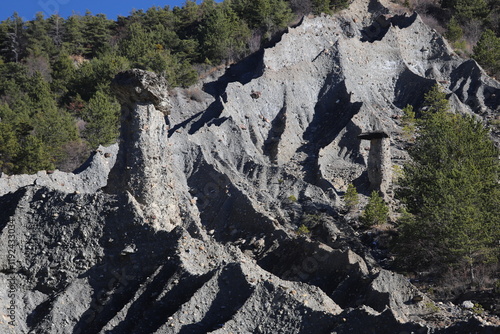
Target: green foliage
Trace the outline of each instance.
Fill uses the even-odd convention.
[[[495,282],[493,286],[493,291],[498,294],[499,292],[500,294],[500,279],[497,278],[495,281]]]
[[[3,23],[5,31],[4,39],[0,45],[0,50],[5,60],[15,62],[19,62],[27,54],[26,45],[27,38],[26,34],[25,23],[21,17],[15,12],[12,16],[5,21]]]
[[[481,315],[485,313],[485,311],[482,305],[478,303],[475,303],[473,309],[472,307],[472,312],[477,315]]]
[[[387,222],[388,219],[389,209],[383,199],[377,191],[373,191],[370,196],[369,201],[360,219],[364,225],[369,226],[379,225]]]
[[[425,305],[424,304],[426,310],[428,310],[428,312],[433,314],[439,312],[440,310],[440,309],[434,302],[430,301],[428,302],[426,302]]]
[[[27,37],[27,42],[26,42],[28,53],[35,56],[48,55],[52,55],[55,51],[55,47],[53,42],[49,35],[49,28],[48,21],[45,20],[42,13],[38,12],[34,20],[28,22],[26,31]]]
[[[0,91],[3,91],[3,99],[7,102],[0,106],[0,116],[3,132],[0,144],[2,170],[6,173],[33,172],[38,168],[43,169],[54,168],[54,163],[60,163],[65,157],[63,146],[69,142],[77,139],[78,135],[74,120],[70,115],[63,111],[58,109],[56,101],[48,83],[38,71],[30,75],[22,65],[15,65],[19,69],[9,78],[4,78],[3,83],[0,79]],[[32,158],[26,156],[30,154],[35,154]]]
[[[409,141],[413,139],[415,134],[416,128],[416,122],[415,113],[413,107],[414,106],[408,105],[404,108],[403,107],[402,125],[403,135],[406,140]]]
[[[65,111],[56,109],[45,109],[34,116],[32,125],[34,129],[34,134],[45,146],[45,150],[51,155],[51,161],[58,163],[65,159],[65,155],[62,147],[69,142],[76,140],[78,138],[78,134],[73,117]]]
[[[290,195],[288,198],[288,200],[290,200],[292,202],[296,202],[297,200],[297,199],[294,195]]]
[[[344,195],[344,201],[346,205],[349,210],[356,208],[359,203],[359,196],[355,186],[351,183],[352,184],[349,184],[346,191]]]
[[[412,160],[405,165],[404,173],[397,196],[405,204],[409,214],[400,223],[400,236],[396,250],[406,264],[415,268],[424,269],[433,264],[470,266],[473,279],[473,267],[478,263],[498,260],[498,250],[495,244],[500,237],[499,230],[500,214],[498,210],[500,196],[498,151],[489,137],[488,131],[480,122],[469,116],[462,116],[443,111],[428,114],[421,124],[415,144],[409,150]],[[433,101],[443,110],[447,110],[446,99],[440,103]]]
[[[127,59],[112,53],[107,53],[98,58],[95,58],[90,61],[84,62],[76,71],[72,79],[69,83],[69,88],[75,95],[79,94],[86,102],[95,94],[97,90],[108,87],[112,79],[120,72],[129,69],[130,65]]]
[[[292,17],[292,12],[286,1],[280,0],[231,0],[231,5],[235,11],[240,17],[244,18],[251,28],[259,28],[264,29],[267,31],[280,29],[284,28],[288,24]]]
[[[71,15],[63,24],[63,29],[62,38],[63,44],[65,48],[69,54],[78,55],[82,55],[85,53],[86,49],[84,45],[86,44],[84,39],[83,28],[84,25],[82,17],[77,15]]]
[[[91,148],[95,149],[100,145],[109,145],[116,141],[118,134],[118,117],[120,109],[120,106],[116,99],[112,98],[102,91],[97,91],[95,95],[90,100],[82,112],[82,117],[86,123],[83,133],[84,137],[87,141]]]
[[[313,228],[320,224],[322,221],[322,216],[318,214],[307,214],[303,216],[301,220],[305,226],[309,228]]]
[[[229,5],[222,5],[211,11],[206,19],[205,23],[201,28],[201,45],[202,54],[213,63],[218,63],[225,60],[231,60],[240,58],[245,53],[246,47],[246,42],[251,34],[249,29],[244,22],[240,19]]]
[[[40,170],[49,170],[54,169],[54,165],[47,147],[40,139],[34,136],[28,136],[23,142],[15,160],[15,166],[13,172],[19,174],[33,174]]]
[[[392,167],[392,172],[393,176],[392,180],[394,184],[398,184],[399,179],[401,178],[403,174],[403,170],[401,166],[396,164],[395,163]]]
[[[348,0],[312,0],[313,8],[313,12],[316,14],[325,13],[330,14],[339,10],[346,9],[349,5],[350,1]]]
[[[87,56],[91,57],[95,57],[101,54],[109,51],[111,46],[109,42],[111,37],[111,31],[115,23],[114,21],[108,20],[104,14],[91,15],[88,11],[83,18],[84,38],[84,51]]]
[[[446,94],[438,84],[435,84],[424,96],[424,107],[425,111],[423,114],[423,119],[433,114],[438,113],[444,113],[449,111],[449,104],[447,99]]]
[[[19,145],[14,127],[10,124],[2,122],[0,122],[0,171],[9,174],[11,173],[14,166],[12,162],[15,158],[20,148]]]
[[[456,42],[460,40],[463,36],[463,30],[458,21],[455,17],[452,17],[452,18],[448,23],[446,35],[447,39],[451,41],[452,42]]]
[[[299,235],[309,235],[310,233],[310,231],[308,227],[303,224],[296,230],[296,234]]]
[[[68,93],[69,89],[68,84],[73,80],[77,70],[76,69],[68,53],[63,51],[54,59],[52,66],[52,75],[51,90],[58,96],[62,96],[67,93]]]
[[[229,3],[238,16],[247,23],[250,28],[258,32],[263,36],[265,40],[269,40],[274,33],[283,29],[288,25],[293,18],[293,14],[287,1],[281,0],[234,0]]]
[[[168,31],[161,26],[154,27],[154,29],[149,31],[142,25],[138,23],[135,23],[130,26],[128,36],[120,43],[120,53],[127,59],[131,60],[133,67],[136,67],[154,71],[165,75],[167,79],[172,86],[187,86],[196,82],[197,76],[194,70],[187,61],[179,59],[171,54],[165,47],[170,36]]]
[[[474,53],[473,57],[486,69],[492,73],[496,74],[500,73],[500,38],[497,37],[493,31],[488,29],[482,35],[478,43],[474,49]]]
[[[447,5],[453,9],[460,20],[465,22],[474,19],[485,18],[488,13],[488,3],[484,0],[450,0],[446,1]]]

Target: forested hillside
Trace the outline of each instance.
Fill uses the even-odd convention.
[[[131,68],[147,69],[164,75],[171,86],[188,86],[196,82],[203,73],[216,66],[236,61],[257,50],[305,14],[330,13],[348,7],[349,0],[235,0],[218,3],[212,0],[205,0],[200,3],[188,0],[182,8],[154,7],[144,11],[137,11],[113,21],[100,14],[73,15],[67,18],[56,15],[46,18],[40,12],[33,21],[23,21],[16,13],[0,23],[0,170],[6,174],[33,173],[39,170],[56,168],[69,171],[77,167],[88,155],[89,151],[101,144],[106,145],[115,141],[117,136],[119,105],[109,91],[109,83],[118,72]],[[499,1],[493,0],[487,1],[449,0],[441,3],[429,1],[406,1],[400,5],[420,11],[424,15],[441,18],[436,24],[447,28],[446,35],[466,55],[467,46],[473,45],[474,57],[493,73],[500,72],[500,41],[497,36],[500,31]]]

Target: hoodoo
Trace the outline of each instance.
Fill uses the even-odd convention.
[[[367,165],[368,173],[368,177],[370,185],[370,189],[380,191],[384,197],[387,197],[387,193],[390,187],[390,183],[392,179],[392,168],[390,148],[390,139],[388,134],[383,131],[375,131],[371,132],[366,132],[359,135],[358,138],[365,140],[370,140],[370,147]]]
[[[433,84],[440,83],[456,110],[471,114],[491,115],[498,106],[500,84],[486,75],[474,60],[464,60],[455,55],[442,36],[422,22],[418,15],[406,16],[391,12],[389,0],[354,0],[349,9],[332,16],[305,17],[296,27],[289,28],[273,46],[262,50],[208,78],[192,89],[170,88],[162,77],[143,70],[130,70],[118,75],[112,85],[121,105],[121,133],[119,145],[96,152],[77,174],[61,173],[0,177],[0,282],[16,282],[15,294],[0,288],[0,309],[4,310],[12,303],[16,305],[16,327],[10,326],[6,318],[0,321],[0,333],[225,333],[492,333],[499,329],[485,319],[452,304],[438,304],[401,275],[380,264],[380,251],[374,251],[372,242],[365,242],[338,200],[351,182],[365,195],[373,188],[390,197],[391,161],[406,159],[406,146],[400,138],[402,109],[408,104],[416,105]],[[382,31],[368,41],[365,31],[375,23]],[[196,99],[188,96],[196,89]]]

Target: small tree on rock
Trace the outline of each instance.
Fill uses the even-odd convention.
[[[346,205],[349,210],[353,210],[359,203],[359,196],[357,191],[354,185],[352,183],[350,184],[349,184],[344,196],[344,200]]]
[[[361,217],[361,221],[364,225],[369,226],[380,225],[387,222],[388,219],[389,209],[383,199],[377,191],[372,191],[369,201]]]

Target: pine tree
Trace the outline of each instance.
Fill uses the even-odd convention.
[[[54,46],[58,48],[62,46],[63,42],[64,30],[64,18],[63,18],[57,14],[55,14],[49,17],[47,24],[48,24],[48,34],[51,38]]]
[[[111,48],[110,41],[110,37],[111,29],[115,22],[108,20],[104,14],[91,15],[91,13],[87,12],[83,19],[84,25],[84,38],[85,52],[87,56],[91,57],[95,57],[110,50]]]
[[[96,91],[105,87],[109,87],[111,80],[120,72],[129,69],[130,65],[129,61],[125,58],[112,52],[109,52],[82,64],[76,71],[69,85],[69,88],[75,96],[79,94],[86,102],[94,95]]]
[[[473,57],[483,66],[489,71],[494,74],[500,73],[500,38],[498,38],[492,30],[487,29],[482,35],[478,43],[474,48],[474,53]]]
[[[456,17],[452,17],[449,22],[447,28],[446,37],[452,42],[456,42],[462,38],[464,33],[462,28],[459,23]]]
[[[406,140],[408,141],[412,141],[414,137],[416,129],[416,122],[415,113],[413,107],[414,106],[408,105],[403,109],[402,126],[403,134]]]
[[[260,30],[269,38],[271,34],[286,27],[293,17],[289,4],[285,1],[281,0],[233,0],[230,4],[239,17],[248,23],[250,28]]]
[[[14,125],[0,120],[0,172],[11,174],[14,168],[13,162],[20,148]]]
[[[348,0],[312,0],[313,10],[315,14],[325,13],[329,14],[335,11],[336,11],[347,8],[349,5],[350,1]]]
[[[36,16],[34,20],[28,22],[26,31],[27,35],[27,47],[29,54],[36,57],[39,56],[43,56],[48,57],[55,53],[55,49],[54,44],[49,34],[49,26],[48,21],[45,20],[43,15],[40,11]]]
[[[440,86],[436,84],[424,95],[423,116],[424,118],[430,115],[437,113],[442,113],[449,112],[450,107],[445,93]]]
[[[475,19],[481,19],[485,18],[488,13],[488,3],[484,0],[450,0],[451,6],[455,11],[460,20],[464,22],[469,21]]]
[[[211,13],[207,18],[202,27],[201,34],[201,49],[206,58],[215,63],[218,63],[224,60],[230,60],[237,59],[246,51],[246,42],[250,36],[250,31],[243,21],[241,21],[231,7],[227,5],[222,5],[213,9]]]
[[[120,106],[116,100],[112,98],[102,91],[98,91],[91,99],[83,111],[83,118],[86,123],[85,129],[83,133],[91,148],[95,149],[100,145],[108,145],[116,141],[118,134],[118,114],[120,110]]]
[[[359,203],[359,195],[354,185],[352,184],[353,183],[349,184],[344,196],[344,200],[347,207],[350,210],[354,209]]]
[[[38,172],[36,171],[54,169],[54,165],[46,146],[40,139],[34,136],[28,136],[23,142],[15,160],[15,166],[13,171],[17,174],[32,174]]]
[[[76,15],[72,15],[64,22],[63,29],[63,44],[70,54],[75,55],[83,55],[85,52],[85,41],[83,33],[83,20],[81,16]]]
[[[500,237],[500,213],[498,209],[500,197],[498,150],[490,139],[488,131],[481,123],[470,116],[463,116],[443,111],[448,109],[446,98],[442,101],[434,100],[434,106],[440,106],[441,111],[426,114],[426,118],[420,122],[418,135],[414,145],[409,150],[411,161],[405,165],[404,172],[397,195],[413,218],[402,223],[400,227],[400,237],[396,249],[406,264],[415,268],[424,269],[436,264],[469,266],[472,280],[474,279],[474,267],[479,263],[493,259],[497,261],[499,256],[496,243]],[[436,96],[436,89],[427,97]]]
[[[369,201],[360,219],[363,224],[367,226],[379,225],[387,222],[389,213],[389,209],[383,199],[377,191],[373,191],[370,196]]]
[[[70,57],[66,50],[62,50],[55,60],[53,61],[52,70],[52,76],[51,89],[56,95],[61,96],[68,92],[70,83],[75,76],[76,70]]]
[[[52,161],[57,164],[65,159],[63,148],[65,144],[78,139],[78,134],[74,120],[70,114],[65,111],[56,109],[48,109],[44,111],[36,114],[33,122],[34,134],[42,141],[45,146],[47,151],[52,157]]]

